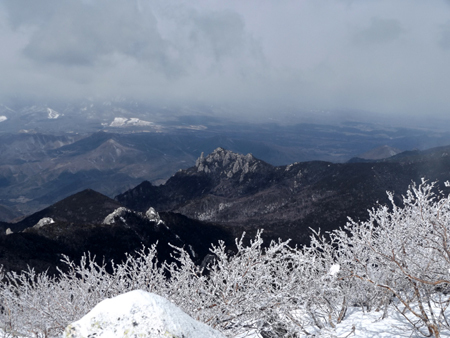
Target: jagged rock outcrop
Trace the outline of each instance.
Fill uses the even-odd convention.
[[[77,338],[92,337],[101,338],[124,337],[161,338],[169,337],[184,338],[225,338],[224,335],[203,323],[196,321],[168,300],[157,295],[139,290],[135,290],[101,302],[80,320],[70,325],[64,330],[63,338]]]
[[[158,224],[161,222],[163,222],[160,217],[160,216],[153,207],[151,207],[146,211],[145,216],[146,216],[148,220],[156,222]]]
[[[267,176],[275,167],[250,155],[240,155],[222,148],[218,148],[206,157],[202,154],[196,161],[196,166],[179,171],[168,180],[164,185],[154,186],[149,182],[144,182],[135,188],[115,197],[118,202],[134,210],[145,211],[150,205],[160,211],[167,210],[176,210],[176,207],[194,199],[200,198],[205,195],[214,195],[232,198],[253,194],[268,185]]]
[[[232,152],[219,147],[206,157],[205,158],[203,152],[196,162],[196,167],[198,172],[203,172],[207,174],[212,172],[220,175],[224,175],[229,178],[232,178],[235,174],[239,174],[239,181],[242,182],[246,174],[250,172],[255,172],[258,168],[259,160],[255,159],[252,154],[243,155]]]
[[[164,224],[159,215],[154,208],[150,207],[145,213],[137,212],[124,207],[120,207],[114,211],[110,214],[106,216],[102,223],[103,224],[109,225],[121,222],[126,225],[127,223],[126,219],[131,217],[140,219],[143,221],[149,221],[154,223],[158,225]]]
[[[105,224],[110,225],[116,223],[116,218],[122,218],[122,221],[125,222],[125,221],[123,218],[126,214],[132,213],[133,212],[129,209],[124,207],[119,207],[119,208],[115,210],[110,214],[106,216],[102,223],[103,224]]]

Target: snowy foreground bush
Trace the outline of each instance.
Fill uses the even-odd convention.
[[[228,337],[243,337],[247,334],[270,337],[336,336],[343,322],[355,316],[355,309],[366,313],[375,320],[395,316],[408,326],[394,329],[409,330],[408,336],[441,336],[449,334],[450,276],[450,196],[435,195],[434,184],[423,183],[418,186],[411,186],[400,207],[396,206],[390,194],[391,206],[379,206],[370,211],[367,222],[349,222],[344,228],[323,236],[316,232],[308,247],[296,248],[283,241],[273,242],[264,249],[260,233],[247,247],[242,240],[236,240],[236,253],[228,255],[223,242],[211,247],[214,258],[205,271],[194,263],[182,248],[173,248],[178,263],[158,263],[156,259],[156,246],[142,250],[121,264],[114,265],[114,273],[107,273],[104,266],[99,266],[86,255],[78,266],[66,258],[69,270],[56,278],[30,271],[19,274],[9,273],[0,285],[1,327],[7,336],[48,337],[59,336],[68,324],[81,318],[102,300],[133,290],[139,289],[157,294],[170,300],[192,317],[220,331]],[[354,328],[348,327],[346,332],[339,331],[339,337],[352,336]]]

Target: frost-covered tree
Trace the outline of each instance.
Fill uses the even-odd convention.
[[[332,242],[337,248],[335,254],[341,265],[341,278],[352,281],[353,286],[359,281],[374,286],[376,298],[370,303],[388,301],[400,311],[416,330],[427,336],[439,337],[442,329],[449,329],[446,312],[450,304],[449,290],[450,276],[450,197],[434,192],[435,183],[429,184],[424,179],[420,185],[412,185],[403,199],[403,207],[397,207],[390,192],[388,195],[392,206],[380,206],[371,210],[367,221],[363,222],[350,221],[344,229],[331,233]]]

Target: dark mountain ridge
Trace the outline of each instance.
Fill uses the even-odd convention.
[[[31,215],[16,223],[10,224],[10,228],[13,232],[17,232],[33,226],[38,223],[41,219],[48,217],[56,221],[72,224],[97,224],[102,222],[107,215],[111,213],[122,205],[116,201],[91,189],[87,189],[70,196],[42,210]]]
[[[151,208],[144,213],[136,212],[123,207],[117,202],[95,191],[85,190],[61,201],[14,224],[2,223],[3,230],[0,234],[0,264],[8,271],[17,271],[26,270],[28,265],[40,272],[47,270],[52,274],[58,273],[55,267],[66,268],[61,262],[62,254],[77,262],[83,254],[88,252],[99,263],[121,262],[125,259],[127,253],[132,255],[138,250],[158,242],[158,261],[171,261],[173,249],[169,244],[184,248],[199,265],[209,253],[209,245],[220,239],[231,245],[234,239],[234,234],[222,226],[190,219],[180,214],[168,213],[159,214]]]
[[[357,219],[366,219],[368,210],[378,202],[383,204],[388,202],[386,191],[392,191],[397,202],[401,203],[401,196],[412,182],[420,182],[421,178],[443,182],[450,178],[450,157],[445,154],[450,153],[450,147],[441,147],[421,152],[415,152],[397,155],[388,159],[361,163],[334,163],[319,161],[296,163],[286,166],[273,166],[255,158],[251,155],[241,155],[219,148],[207,156],[200,156],[194,167],[179,171],[163,185],[155,186],[145,182],[115,198],[119,203],[136,210],[145,210],[149,205],[160,211],[177,212],[194,219],[218,223],[232,227],[240,227],[252,232],[259,228],[264,228],[269,238],[291,238],[297,243],[307,243],[310,233],[309,228],[329,230],[345,225],[348,216]],[[447,190],[441,183],[441,189]]]

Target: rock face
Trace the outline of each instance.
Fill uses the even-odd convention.
[[[208,326],[193,319],[172,303],[164,298],[157,295],[139,290],[135,290],[101,302],[85,316],[78,321],[69,325],[64,332],[63,338],[79,338],[92,337],[101,338],[124,337],[161,338],[165,337],[184,338],[225,338],[224,335]]]
[[[239,175],[239,181],[242,182],[246,174],[250,172],[255,172],[257,169],[259,160],[255,159],[251,154],[243,155],[232,152],[219,147],[205,158],[203,152],[196,162],[197,171],[206,173],[207,174],[211,172],[217,172],[230,178],[237,174]]]

